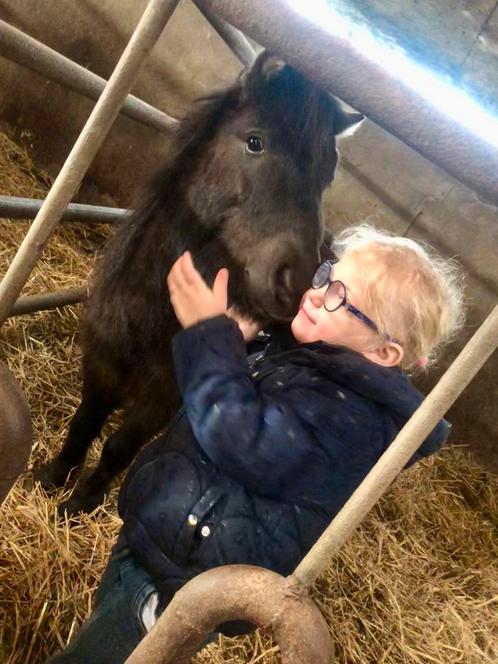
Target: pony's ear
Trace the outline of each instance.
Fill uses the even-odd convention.
[[[251,68],[245,71],[242,76],[241,81],[245,99],[252,96],[256,92],[265,86],[269,81],[280,73],[285,67],[284,61],[268,52],[264,51],[258,55]]]
[[[261,74],[266,81],[268,81],[279,74],[286,66],[284,61],[276,56],[268,54],[268,58],[267,56],[262,63]]]
[[[365,118],[362,114],[356,111],[349,111],[339,102],[335,99],[336,105],[333,122],[333,133],[336,135],[352,135],[358,128]]]

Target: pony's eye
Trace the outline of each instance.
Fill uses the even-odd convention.
[[[246,140],[246,148],[249,153],[254,154],[259,154],[264,152],[264,148],[262,139],[256,135],[249,135]]]

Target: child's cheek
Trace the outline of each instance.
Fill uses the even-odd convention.
[[[318,320],[317,323],[318,330],[321,340],[326,341],[333,342],[338,333],[337,326],[337,322],[333,315],[327,312],[328,314],[327,316],[321,315]]]
[[[295,337],[298,332],[298,330],[299,328],[297,318],[298,320],[299,312],[294,318],[291,323],[291,330]]]
[[[306,342],[302,321],[302,313],[298,311],[298,313],[293,320],[291,324],[291,330],[296,340],[300,343],[304,343]]]

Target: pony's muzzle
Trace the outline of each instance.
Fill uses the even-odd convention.
[[[245,269],[246,284],[253,300],[259,303],[272,318],[279,320],[289,319],[296,313],[302,294],[310,285],[313,272],[316,266],[318,252],[305,257],[304,253],[288,240],[284,241],[280,238],[266,241],[263,246],[258,247],[257,255],[247,265]]]

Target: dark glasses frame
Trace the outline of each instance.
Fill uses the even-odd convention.
[[[339,258],[335,256],[332,259],[322,262],[318,267],[312,279],[312,288],[317,290],[329,283],[323,299],[323,306],[329,312],[333,312],[337,310],[342,306],[344,307],[359,320],[365,324],[377,333],[382,335],[389,341],[396,341],[388,335],[379,331],[378,326],[365,314],[349,302],[347,298],[347,289],[344,283],[340,280],[333,280],[334,264],[338,262]],[[344,294],[339,304],[333,308],[327,307],[327,294],[335,284],[340,284],[343,290]]]

